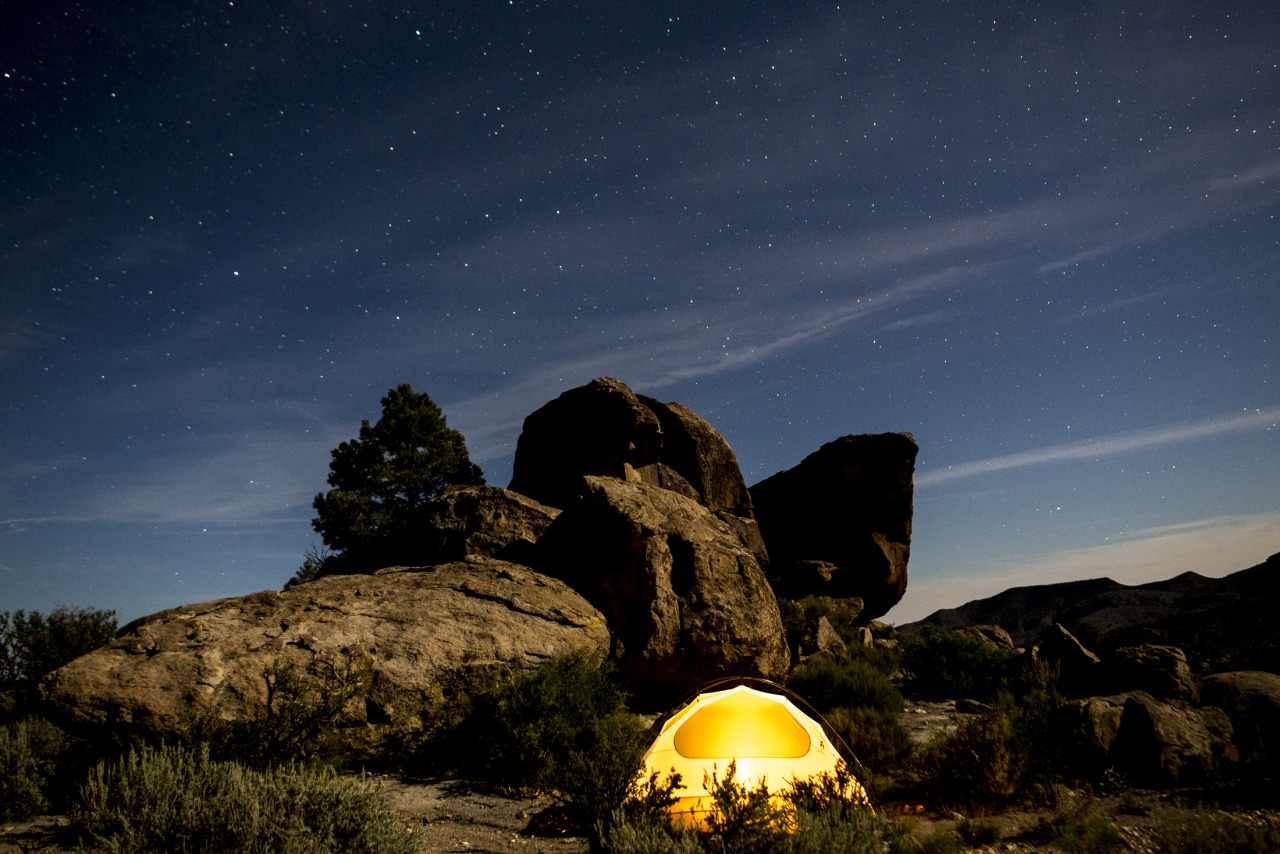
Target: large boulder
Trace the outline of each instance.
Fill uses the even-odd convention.
[[[1092,697],[1065,702],[1055,710],[1052,720],[1055,731],[1049,742],[1060,750],[1060,754],[1075,771],[1085,776],[1096,775],[1112,765],[1110,753],[1120,728],[1126,703],[1130,697],[1129,693],[1114,695]]]
[[[54,672],[42,687],[50,713],[70,723],[180,727],[202,713],[240,721],[257,715],[266,701],[265,671],[275,664],[289,665],[306,680],[321,681],[328,670],[353,664],[372,668],[367,701],[355,713],[373,721],[393,719],[398,709],[430,697],[441,675],[475,670],[527,671],[553,656],[581,649],[607,655],[610,634],[602,614],[562,582],[520,566],[486,557],[421,569],[389,568],[370,575],[328,576],[281,592],[269,591],[163,611],[130,623],[112,642]]]
[[[769,577],[779,594],[798,599],[810,594],[863,603],[862,621],[886,614],[902,597],[906,589],[913,503],[913,475],[918,446],[909,432],[846,436],[824,445],[793,468],[778,473],[750,488],[755,514],[770,555]]]
[[[1235,733],[1235,742],[1243,760],[1273,765],[1280,757],[1280,675],[1262,671],[1235,671],[1211,675],[1205,678],[1202,690],[1202,702],[1222,708],[1231,720]]]
[[[1102,681],[1100,675],[1102,671],[1100,658],[1086,647],[1061,624],[1055,624],[1042,631],[1040,643],[1031,650],[1032,659],[1057,670],[1059,687],[1069,696],[1080,697],[1097,694]]]
[[[1167,786],[1198,784],[1226,769],[1239,758],[1232,741],[1232,725],[1226,714],[1217,707],[1195,707],[1181,700],[1159,700],[1143,690],[1127,694],[1119,727],[1111,744],[1110,757],[1115,767],[1140,784]]]
[[[790,661],[777,602],[755,557],[732,528],[695,500],[653,485],[593,476],[583,479],[578,497],[567,505],[539,543],[539,567],[564,579],[607,615],[614,637],[614,652],[622,672],[644,696],[669,697],[719,677],[745,675],[778,679],[785,675]]]
[[[636,395],[626,384],[614,378],[601,378],[565,392],[526,417],[517,446],[510,489],[553,507],[564,507],[578,496],[582,476],[601,476],[659,487],[698,501],[735,529],[763,566],[768,559],[752,509],[751,498],[730,445],[710,424],[683,405]]]
[[[416,538],[417,552],[423,565],[463,560],[467,556],[495,557],[519,563],[527,563],[534,545],[560,511],[516,492],[492,486],[450,486],[424,508]]]
[[[1121,647],[1109,655],[1103,665],[1113,690],[1118,691],[1144,690],[1158,698],[1184,700],[1197,703],[1199,696],[1185,653],[1179,648],[1165,645],[1143,644],[1137,646]]]

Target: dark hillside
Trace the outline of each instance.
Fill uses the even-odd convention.
[[[1107,578],[1014,588],[987,599],[972,601],[958,608],[940,610],[921,621],[900,627],[908,631],[930,624],[950,628],[986,624],[1003,626],[1020,646],[1035,643],[1042,628],[1059,622],[1089,645],[1102,649],[1140,642],[1166,643],[1184,648],[1194,671],[1204,673],[1246,669],[1280,671],[1280,553],[1261,564],[1221,578],[1210,578],[1190,572],[1165,580],[1130,587]]]

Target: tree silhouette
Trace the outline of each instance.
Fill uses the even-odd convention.
[[[451,484],[484,485],[483,473],[470,461],[463,434],[447,426],[444,414],[426,393],[415,393],[409,384],[400,384],[382,399],[382,417],[374,424],[362,422],[358,438],[339,445],[332,453],[327,493],[318,494],[312,504],[318,515],[312,523],[327,547],[339,553],[327,558],[316,573],[375,569],[403,559],[412,552],[411,534],[424,506]]]

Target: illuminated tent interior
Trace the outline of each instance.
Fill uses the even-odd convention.
[[[702,824],[709,809],[710,796],[703,782],[713,772],[723,779],[729,762],[736,762],[736,780],[753,790],[762,782],[777,796],[795,778],[804,779],[824,773],[834,773],[841,757],[820,724],[783,695],[765,692],[739,684],[731,689],[702,692],[667,720],[644,757],[643,776],[647,779],[653,771],[664,777],[673,770],[681,775],[684,788],[677,791],[681,798],[670,810],[677,818],[689,824]],[[858,796],[865,800],[865,794],[855,781]]]

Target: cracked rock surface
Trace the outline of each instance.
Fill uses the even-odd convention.
[[[392,567],[370,575],[328,576],[283,592],[267,591],[162,611],[126,626],[115,641],[51,674],[44,687],[48,708],[63,721],[94,724],[178,724],[193,713],[211,711],[226,721],[252,716],[266,701],[265,669],[278,662],[317,679],[352,665],[369,667],[372,677],[367,702],[349,710],[354,716],[385,720],[394,715],[397,700],[428,696],[443,673],[490,669],[522,672],[551,657],[580,648],[606,655],[610,642],[607,624],[600,612],[563,582],[518,565],[484,556],[423,568]]]

